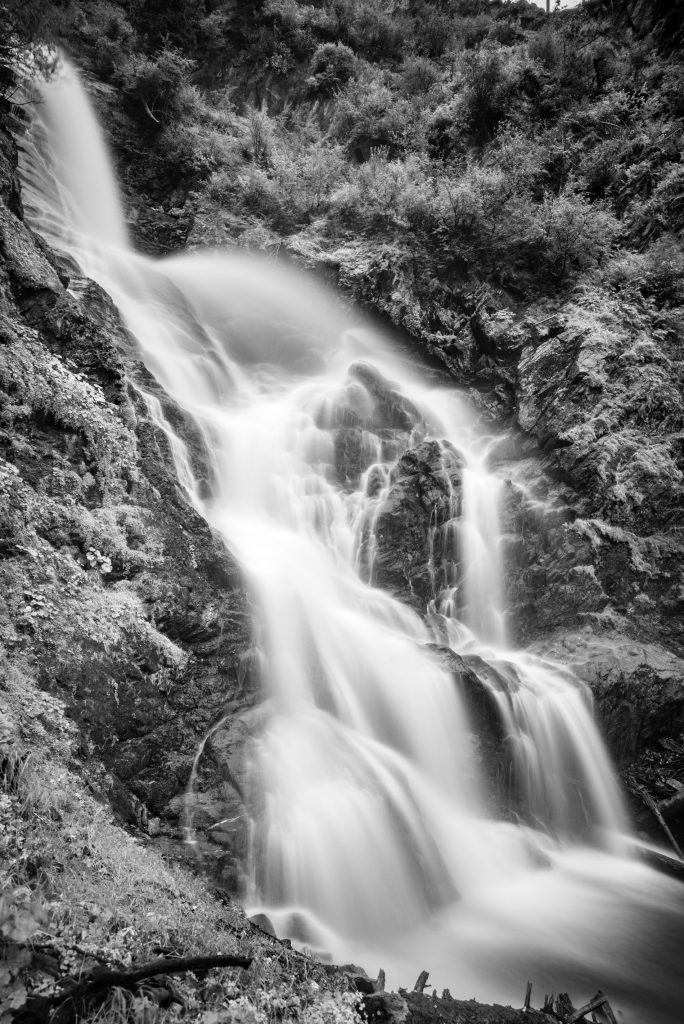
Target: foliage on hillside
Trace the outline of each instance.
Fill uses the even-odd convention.
[[[570,286],[586,273],[612,290],[634,292],[657,304],[680,303],[684,217],[684,172],[680,159],[684,112],[684,63],[661,52],[656,36],[637,37],[623,3],[609,6],[594,0],[580,9],[550,16],[523,0],[432,0],[316,0],[257,0],[247,5],[225,0],[187,0],[171,5],[151,0],[68,0],[60,9],[33,0],[14,20],[28,19],[27,30],[60,39],[121,95],[133,127],[113,128],[126,179],[166,212],[188,210],[200,223],[190,240],[262,246],[303,235],[325,247],[353,238],[395,247],[399,258],[417,260],[428,287],[418,286],[419,300],[442,334],[454,330],[429,291],[475,276],[505,289],[515,300]]]
[[[293,1019],[310,1024],[358,1024],[354,996],[348,992],[344,976],[284,947],[249,924],[237,904],[215,898],[191,872],[174,866],[113,823],[102,799],[108,784],[106,776],[90,776],[88,790],[77,776],[76,727],[65,718],[62,702],[37,688],[30,665],[11,664],[0,654],[0,873],[0,1022],[7,1024],[33,997],[50,995],[69,977],[77,977],[94,965],[122,968],[147,962],[159,956],[235,954],[253,958],[250,970],[218,969],[131,993],[119,988],[106,992],[87,1018],[102,1024],[118,1024],[128,1019],[145,1024],[177,1020],[180,1013],[203,1024],[260,1024]]]
[[[649,535],[667,523],[669,495],[678,493],[669,447],[681,451],[681,422],[672,420],[684,298],[684,64],[659,35],[629,24],[625,2],[588,2],[583,9],[547,16],[524,0],[178,0],[62,0],[8,0],[0,6],[0,97],[17,102],[17,68],[44,57],[36,43],[60,42],[95,79],[131,209],[140,213],[137,236],[163,251],[183,244],[228,243],[287,252],[308,265],[331,268],[339,285],[438,352],[456,376],[476,365],[480,383],[491,370],[500,396],[517,390],[519,422],[553,451],[557,475],[571,480],[595,466],[601,492],[613,498],[623,527],[642,529],[632,505],[656,510],[637,537],[602,522],[585,541],[608,566],[586,599],[589,608],[624,590],[625,572],[650,616],[649,586],[679,635],[678,604],[663,605],[661,585],[642,552],[661,560],[671,594],[682,554]],[[0,947],[0,971],[21,1006],[27,959],[43,942],[61,974],[74,970],[73,955],[116,961],[149,957],[157,944],[182,952],[245,949],[250,933],[236,909],[216,904],[199,886],[123,835],[76,779],[60,708],[35,690],[30,669],[0,665],[9,681],[0,693],[0,757],[6,788],[0,796]],[[98,387],[44,359],[22,337],[9,350],[0,377],[16,397],[4,414],[14,423],[43,417],[83,438],[108,498],[118,477],[129,479],[137,454],[130,428],[101,415]],[[191,982],[180,995],[201,1024],[259,1024],[280,1018],[350,1023],[350,1002],[316,988],[262,951],[258,978]],[[78,513],[78,533],[62,511],[56,527],[77,545],[90,590],[155,562],[154,544],[139,549],[137,524],[99,513]],[[557,359],[560,384],[577,376],[582,389],[608,379],[613,417],[568,437],[564,420],[547,427],[530,397],[542,393],[534,378],[555,379],[541,357],[554,357],[561,300],[573,314]],[[663,448],[645,464],[624,447],[630,485],[619,492],[605,484],[615,470],[616,409],[629,429],[638,412]],[[33,496],[8,468],[0,472],[0,496],[14,539],[21,543]],[[24,593],[17,578],[28,638],[44,631],[44,579]],[[147,1024],[173,1016],[142,999],[139,1004],[105,1010],[99,1021],[134,1019]],[[78,628],[108,638],[112,610],[92,601]],[[624,326],[614,345],[597,346],[584,314],[599,324],[601,312]],[[549,603],[547,578],[523,592],[536,609]],[[57,653],[74,674],[72,634],[62,628]],[[590,377],[576,359],[585,347],[598,367]],[[54,505],[41,493],[40,516],[54,516]],[[73,484],[79,496],[91,482],[85,471]],[[629,554],[628,563],[613,558],[618,540]],[[60,605],[77,621],[68,591]]]

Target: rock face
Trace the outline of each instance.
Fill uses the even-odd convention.
[[[538,651],[571,667],[578,677],[589,685],[594,696],[597,714],[602,730],[618,763],[624,766],[634,761],[643,750],[663,737],[678,737],[684,727],[684,660],[661,646],[631,640],[620,633],[607,631],[599,636],[588,631],[579,634],[567,633],[549,638],[535,646]]]
[[[231,730],[215,730],[198,762],[196,783],[204,811],[196,825],[209,826],[230,811],[232,832],[208,831],[217,876],[229,887],[238,883],[237,861],[245,845],[245,816],[241,801],[239,748],[255,725],[256,686],[250,658],[250,626],[239,568],[180,490],[166,436],[152,421],[140,388],[155,395],[156,385],[139,362],[109,298],[93,283],[79,282],[78,299],[66,287],[71,270],[49,253],[22,221],[13,142],[5,131],[0,136],[0,645],[11,662],[22,665],[43,687],[63,699],[79,731],[83,764],[103,762],[109,776],[92,778],[125,818],[175,841],[183,836],[184,795],[200,740],[227,714]],[[183,414],[158,394],[168,416],[180,426]],[[217,746],[231,746],[228,771],[216,756]]]
[[[539,323],[531,315],[503,330],[491,351],[514,380],[516,426],[492,446],[491,463],[505,482],[501,512],[508,631],[514,645],[531,645],[570,665],[592,686],[605,733],[616,759],[626,764],[662,736],[676,736],[681,731],[684,688],[682,619],[684,612],[684,417],[682,341],[684,325],[676,312],[628,307],[604,296],[600,304],[572,302]],[[435,441],[425,441],[404,453],[395,466],[377,518],[376,582],[423,612],[433,593],[439,554],[434,548],[434,528],[450,515],[460,515],[460,463],[454,452],[445,465],[445,450]]]
[[[460,499],[462,458],[454,450],[433,440],[427,440],[403,453],[392,471],[389,490],[379,512],[376,528],[377,548],[372,581],[414,606],[422,614],[434,594],[435,576],[438,572],[439,552],[433,549],[435,530],[460,513]]]
[[[539,447],[503,470],[511,476],[504,507],[504,527],[508,541],[508,583],[514,633],[525,642],[560,629],[596,634],[598,667],[591,681],[603,710],[602,716],[616,752],[622,759],[658,734],[651,726],[653,701],[663,700],[661,724],[670,733],[684,702],[681,668],[684,560],[682,533],[684,509],[684,401],[682,397],[682,321],[678,316],[619,307],[607,298],[599,310],[568,304],[562,315],[560,332],[524,347],[518,369],[517,420]],[[614,706],[611,718],[601,677],[605,668],[611,691],[624,687],[626,701],[644,704],[644,731],[636,735],[630,726],[623,734],[621,715]],[[671,683],[664,691],[643,669],[643,663],[667,665]],[[620,665],[607,668],[602,652],[605,645]],[[577,651],[580,660],[588,646],[580,638]],[[651,652],[641,662],[632,650]]]

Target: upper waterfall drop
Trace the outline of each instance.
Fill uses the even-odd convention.
[[[345,960],[381,952],[399,966],[410,962],[410,941],[424,943],[438,980],[473,978],[488,992],[507,999],[516,956],[548,957],[543,977],[555,978],[544,922],[527,910],[537,886],[566,940],[564,966],[582,978],[591,965],[619,974],[605,937],[661,898],[661,890],[646,869],[603,851],[621,852],[627,824],[621,797],[592,715],[588,695],[567,670],[508,648],[497,503],[501,482],[488,470],[487,445],[467,405],[451,387],[436,388],[385,339],[349,317],[331,295],[297,271],[244,253],[204,253],[153,261],[131,251],[104,146],[74,71],[46,86],[20,166],[32,226],[69,254],[110,293],[158,382],[192,418],[207,447],[211,479],[199,487],[183,446],[152,399],[149,410],[171,439],[180,479],[197,508],[222,535],[241,563],[251,592],[268,721],[252,747],[251,791],[245,794],[252,820],[246,900],[270,914],[282,932]],[[377,587],[383,518],[403,477],[415,471],[435,482],[425,569],[427,617]],[[448,669],[451,652],[470,666],[497,717],[515,795],[504,821],[491,816],[465,689]],[[601,894],[603,918],[595,935],[587,932],[585,901]],[[340,436],[356,445],[354,470],[340,468]],[[432,949],[439,929],[446,952]],[[611,870],[623,887],[606,885]]]
[[[83,238],[90,239],[90,246],[126,250],[130,243],[115,178],[99,124],[86,94],[80,85],[76,70],[63,58],[60,73],[52,77],[48,87],[38,86],[42,101],[33,126],[39,136],[36,148],[31,137],[29,158],[23,162],[24,189],[31,203],[32,196],[49,195],[49,209],[39,201],[31,210],[40,230],[61,243],[61,247],[73,245],[83,252]],[[51,167],[46,167],[44,155],[48,150],[51,155]],[[60,171],[54,175],[55,166]]]

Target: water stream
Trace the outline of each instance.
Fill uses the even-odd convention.
[[[390,984],[410,985],[421,968],[454,994],[521,1003],[528,977],[537,992],[568,989],[577,1003],[602,986],[630,1020],[674,1024],[682,991],[677,960],[684,934],[682,888],[627,856],[625,809],[584,688],[566,669],[512,649],[507,641],[497,509],[499,481],[487,468],[488,441],[455,388],[437,388],[383,336],[346,314],[333,296],[296,270],[240,252],[193,253],[155,261],[133,252],[99,128],[75,72],[68,68],[45,88],[23,147],[21,166],[25,206],[31,224],[110,293],[156,379],[195,421],[211,455],[211,480],[197,482],[185,447],[150,397],[149,411],[169,436],[180,479],[192,502],[220,533],[243,567],[256,611],[255,634],[268,721],[251,754],[251,836],[245,905],[268,914],[279,932],[344,960],[386,967]],[[376,586],[382,515],[398,481],[399,459],[418,450],[431,452],[443,499],[428,524],[430,595],[422,614]],[[453,674],[437,646],[468,658],[496,708],[517,796],[517,814],[493,816],[463,680]],[[339,442],[348,430],[357,448],[353,472],[340,473]]]

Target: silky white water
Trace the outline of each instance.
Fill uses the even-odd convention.
[[[671,1021],[679,990],[676,947],[683,934],[681,888],[626,856],[624,807],[584,689],[565,669],[510,649],[507,639],[497,510],[499,482],[486,465],[488,443],[454,388],[436,389],[383,338],[346,315],[333,296],[293,269],[241,253],[195,253],[152,262],[132,250],[99,130],[76,75],[69,68],[45,88],[22,154],[21,169],[27,214],[33,226],[110,292],[154,376],[198,425],[210,455],[210,480],[196,481],[187,451],[151,397],[149,411],[168,435],[181,482],[196,507],[221,534],[243,568],[255,609],[254,631],[268,721],[253,750],[248,798],[252,826],[246,904],[269,915],[279,931],[337,958],[387,968],[389,983],[409,986],[422,967],[456,995],[521,1002],[528,977],[538,990],[569,989],[577,1002],[602,987],[637,1020]],[[375,586],[380,520],[395,480],[397,458],[427,440],[437,443],[448,511],[428,524],[432,594],[424,617]],[[476,660],[505,733],[519,816],[500,822],[490,815],[485,779],[462,687],[434,651],[435,643]],[[335,441],[352,424],[359,440],[358,470],[352,480],[341,480]],[[382,395],[389,393],[401,409],[398,422],[388,426]]]

